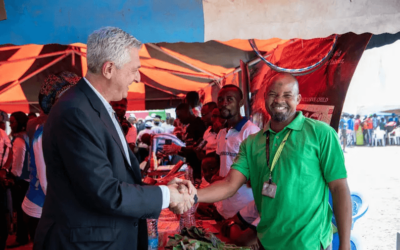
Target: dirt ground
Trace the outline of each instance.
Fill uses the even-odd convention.
[[[392,250],[396,249],[396,236],[400,231],[400,146],[387,146],[385,147],[356,147],[346,149],[345,158],[348,175],[348,179],[350,190],[360,192],[367,200],[369,204],[369,209],[365,215],[355,223],[353,230],[354,235],[357,235],[364,249],[369,250]]]

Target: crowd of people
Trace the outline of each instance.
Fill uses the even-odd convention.
[[[0,249],[4,249],[9,229],[10,212],[17,212],[17,241],[8,247],[16,247],[34,240],[34,249],[147,249],[146,219],[158,217],[162,209],[168,208],[176,214],[183,214],[199,201],[198,213],[223,222],[223,231],[235,244],[252,246],[257,249],[331,249],[332,235],[331,229],[332,211],[328,204],[329,190],[331,194],[340,238],[340,249],[350,250],[351,203],[343,154],[334,129],[324,123],[304,117],[296,108],[301,100],[297,79],[290,74],[278,73],[265,81],[265,107],[271,117],[263,130],[241,115],[240,110],[244,103],[243,91],[235,85],[225,85],[219,91],[217,101],[206,103],[200,108],[198,92],[189,92],[175,110],[177,119],[154,116],[139,120],[126,114],[128,104],[127,93],[129,85],[140,80],[139,40],[117,28],[106,27],[92,33],[87,40],[88,73],[82,79],[69,71],[50,76],[43,82],[39,94],[40,116],[30,118],[22,112],[14,112],[10,117],[11,135],[1,132],[0,145],[1,180]],[[184,160],[193,170],[194,183],[188,180],[174,179],[166,185],[145,185],[141,179],[160,165],[172,165]]]
[[[400,145],[400,126],[399,117],[393,113],[389,116],[377,116],[377,114],[361,117],[360,115],[342,114],[339,124],[339,134],[343,149],[345,153],[346,146],[378,146],[378,144],[384,146],[387,144],[395,144]]]

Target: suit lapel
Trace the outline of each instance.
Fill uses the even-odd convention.
[[[94,92],[88,85],[84,79],[82,78],[77,84],[82,91],[84,92],[92,106],[99,114],[100,118],[103,122],[112,136],[114,140],[117,144],[120,149],[123,156],[126,162],[126,164],[125,165],[132,169],[127,160],[127,156],[126,156],[119,136],[109,114],[108,113],[104,105],[97,95]]]

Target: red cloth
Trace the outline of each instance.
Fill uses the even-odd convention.
[[[368,118],[367,120],[368,122],[367,127],[368,125],[368,129],[373,129],[373,123],[371,118]]]
[[[354,131],[357,131],[361,123],[360,119],[356,119],[355,122],[354,127]]]

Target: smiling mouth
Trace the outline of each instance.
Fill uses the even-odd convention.
[[[286,109],[286,107],[279,106],[278,107],[274,107],[272,108],[276,111],[282,111]]]

